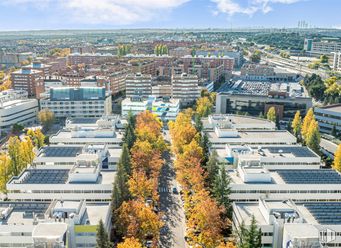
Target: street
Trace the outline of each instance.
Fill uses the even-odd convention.
[[[162,219],[165,223],[164,227],[160,230],[160,247],[165,248],[185,248],[186,246],[185,239],[184,239],[186,227],[184,210],[178,187],[175,178],[175,173],[171,156],[168,152],[163,156],[166,161],[161,171],[159,182],[160,209],[160,211],[164,213]],[[173,194],[173,187],[176,187],[178,192]]]

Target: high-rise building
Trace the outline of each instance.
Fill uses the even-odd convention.
[[[152,76],[149,74],[145,74],[137,73],[135,74],[131,74],[127,75],[125,82],[126,86],[126,97],[130,97],[137,96],[147,97],[151,95],[152,91]]]
[[[27,91],[29,97],[33,97],[40,98],[40,94],[44,92],[44,89],[43,72],[39,70],[31,69],[27,69],[23,68],[12,73],[11,75],[13,88],[17,90],[22,90]]]
[[[184,73],[180,74],[182,75],[173,75],[172,78],[172,98],[181,100],[180,101],[180,103],[183,107],[192,103],[200,96],[200,92],[198,84],[199,83],[198,76],[196,75],[192,75]]]

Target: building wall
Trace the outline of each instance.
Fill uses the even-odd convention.
[[[134,74],[129,74],[126,78],[125,82],[126,88],[126,97],[140,96],[147,97],[152,94],[152,76],[149,74],[143,74],[138,73]]]
[[[314,109],[316,120],[318,121],[321,133],[322,132],[331,134],[332,130],[334,126],[338,132],[341,132],[341,111],[337,112],[337,111],[330,110],[327,108],[316,108]],[[340,106],[339,104],[340,108],[341,110],[341,104]]]
[[[191,75],[183,73],[184,74],[178,75],[173,75],[172,80],[172,98],[181,100],[180,101],[181,105],[185,106],[186,105],[193,103],[200,95],[198,83],[198,77],[195,75]]]

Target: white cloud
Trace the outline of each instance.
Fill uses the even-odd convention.
[[[40,8],[41,6],[48,7],[52,6],[63,12],[63,16],[68,16],[78,22],[88,24],[106,24],[110,25],[121,24],[129,24],[136,23],[140,21],[145,21],[179,6],[191,0],[1,0],[0,4],[10,4],[15,6],[20,5],[22,6],[31,4],[31,6]]]
[[[243,5],[239,4],[236,0],[210,0],[215,3],[216,3],[217,7],[217,12],[232,15],[239,13],[241,14],[252,15],[255,13],[261,11],[259,12],[267,13],[273,10],[271,6],[273,4],[292,4],[303,0],[249,0],[247,5]]]

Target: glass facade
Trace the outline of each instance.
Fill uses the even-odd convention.
[[[73,101],[94,100],[105,100],[105,88],[95,87],[89,87],[85,88],[51,88],[50,91],[50,99],[53,101]]]

